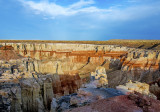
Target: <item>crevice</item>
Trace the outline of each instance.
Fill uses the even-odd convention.
[[[88,57],[87,63],[80,68],[79,70],[80,70],[86,66],[90,63],[90,57]]]
[[[157,52],[156,55],[156,60],[158,58],[159,54],[159,52]]]
[[[146,49],[148,49],[149,50],[154,48],[158,46],[159,45],[160,45],[160,44],[155,44],[154,45]]]
[[[136,47],[140,49],[141,48],[145,46],[143,45],[138,46],[140,47]]]
[[[57,62],[56,69],[56,74],[58,74],[58,68],[59,66]]]
[[[95,47],[96,51],[97,53],[98,51],[98,46]]]
[[[106,64],[107,60],[105,58],[105,61],[99,66],[104,66],[102,65]]]

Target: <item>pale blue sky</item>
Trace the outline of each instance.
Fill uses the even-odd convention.
[[[0,39],[4,39],[39,40],[98,40],[121,39],[160,39],[160,0],[0,0]]]

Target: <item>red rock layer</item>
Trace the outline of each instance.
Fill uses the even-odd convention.
[[[124,61],[123,66],[128,66],[129,67],[128,70],[129,71],[134,68],[136,69],[137,68],[146,69],[150,69],[155,70],[159,69],[159,64],[157,63],[147,63],[150,62],[156,62],[156,60],[149,60],[145,61]]]
[[[108,57],[115,58],[117,59],[127,54],[127,52],[123,51],[116,51],[118,52],[112,51],[111,52],[105,51],[107,52],[101,51],[97,51],[99,52],[93,51],[74,51],[70,52],[58,51],[28,51],[26,52],[30,52],[31,59],[32,57],[33,59],[35,57],[35,53],[39,53],[40,60],[41,59],[43,59],[46,55],[46,54],[50,57],[63,58],[61,57],[71,58],[72,60],[72,62],[87,62],[89,57],[92,59],[93,63],[96,62],[100,62],[98,61],[102,62],[106,59],[103,58]],[[28,55],[24,52],[26,51],[23,51],[24,56]]]

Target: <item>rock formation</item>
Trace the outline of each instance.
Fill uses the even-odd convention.
[[[145,83],[141,83],[136,81],[137,82],[133,82],[130,80],[129,82],[124,85],[120,85],[116,87],[116,89],[121,91],[121,92],[125,94],[129,94],[135,92],[135,91],[144,95],[148,95],[148,96],[153,98],[156,99],[157,99],[157,97],[151,93],[150,93],[149,89],[149,85]]]
[[[106,71],[104,67],[100,66],[97,67],[95,72],[91,72],[91,77],[90,75],[91,78],[90,83],[84,85],[84,86],[90,88],[88,87],[92,88],[105,87],[107,87],[108,83],[108,81]]]
[[[49,111],[53,106],[52,111],[53,111],[56,104],[53,98],[60,98],[65,95],[68,95],[73,93],[77,93],[79,88],[84,86],[87,83],[91,81],[90,78],[94,79],[92,85],[97,84],[93,89],[97,90],[97,87],[103,87],[104,89],[107,87],[112,88],[116,88],[116,86],[126,84],[128,80],[137,81],[151,85],[146,87],[148,93],[148,90],[159,98],[160,85],[158,80],[160,77],[160,55],[159,50],[152,50],[153,46],[147,49],[142,49],[139,47],[134,48],[118,45],[107,45],[85,44],[65,43],[29,42],[15,42],[6,42],[1,42],[0,45],[0,109],[4,111],[15,111],[19,112],[23,111],[25,112],[30,111],[35,112],[40,111],[42,112],[47,110]],[[63,107],[68,108],[68,104],[62,103]],[[140,92],[140,87],[138,87],[138,92],[142,93],[146,92]],[[72,104],[74,104],[74,98],[72,98]],[[83,88],[86,92],[88,89]],[[51,101],[55,106],[51,105]],[[95,98],[95,95],[90,95]],[[82,100],[84,99],[80,98]]]

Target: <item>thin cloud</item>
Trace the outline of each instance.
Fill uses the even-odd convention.
[[[85,0],[80,0],[80,1],[69,6],[70,9],[74,9],[75,7],[75,9],[82,8],[86,6],[88,6],[96,3],[92,0],[84,1]]]
[[[154,16],[155,14],[159,14],[160,10],[160,6],[159,8],[160,2],[155,2],[144,4],[146,3],[141,2],[141,4],[133,5],[125,6],[127,7],[119,6],[117,3],[115,6],[111,6],[105,9],[102,9],[95,6],[96,5],[94,1],[95,0],[81,0],[77,2],[67,6],[63,6],[59,5],[54,2],[49,2],[48,0],[44,1],[37,2],[33,1],[19,0],[24,6],[24,7],[28,8],[33,11],[34,11],[35,14],[41,14],[45,16],[44,18],[51,18],[53,19],[59,16],[72,16],[77,14],[81,14],[85,16],[91,17],[97,19],[112,21],[122,21],[138,19],[143,18],[150,16]],[[140,3],[136,1],[138,0],[128,0],[128,2],[135,2]],[[150,0],[146,0],[144,1],[148,1]],[[118,5],[118,7],[116,6]]]
[[[86,0],[80,0],[80,1],[70,5],[68,7],[64,7],[56,4],[57,3],[52,2],[44,1],[37,2],[31,1],[20,0],[21,3],[26,7],[28,7],[36,13],[34,14],[39,14],[48,15],[52,17],[53,18],[59,16],[70,16],[80,13],[90,13],[101,12],[105,12],[109,10],[104,9],[100,9],[94,6],[90,6],[93,5],[95,2],[93,0],[89,0],[85,1]]]

